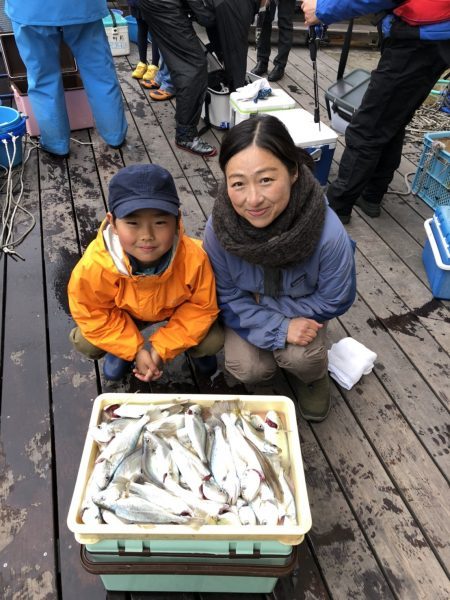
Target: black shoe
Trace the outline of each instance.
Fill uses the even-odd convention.
[[[284,76],[285,70],[283,67],[279,66],[275,66],[268,76],[268,81],[274,82],[280,80]]]
[[[208,377],[212,376],[217,370],[217,359],[215,355],[210,355],[212,356],[207,356],[196,358],[191,357],[191,359],[197,372],[202,375]]]
[[[360,207],[365,214],[370,217],[375,218],[379,217],[381,213],[380,203],[370,202],[359,196],[355,203],[359,207]]]
[[[255,66],[250,72],[258,76],[261,76],[267,73],[268,64],[262,61],[258,60]]]
[[[340,219],[341,223],[345,225],[350,223],[351,218],[351,214],[339,214],[337,213],[338,218]]]

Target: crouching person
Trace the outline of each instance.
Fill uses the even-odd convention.
[[[70,310],[77,325],[70,333],[70,338],[76,349],[91,359],[99,359],[104,356],[103,373],[108,380],[121,380],[132,368],[136,377],[142,381],[154,381],[161,377],[164,363],[188,350],[196,368],[204,374],[209,375],[216,371],[215,353],[223,346],[223,333],[216,321],[218,312],[214,276],[207,256],[199,242],[188,237],[184,232],[179,209],[180,203],[173,178],[167,170],[156,164],[126,166],[112,178],[109,187],[109,211],[96,237],[73,270],[68,288]],[[150,337],[147,344],[141,332],[148,324],[164,322]]]

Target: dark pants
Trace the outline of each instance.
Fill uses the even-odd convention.
[[[292,45],[293,41],[293,20],[295,8],[295,0],[279,0],[278,5],[278,52],[273,62],[275,66],[279,66],[285,68]],[[257,48],[257,60],[267,64],[269,61],[271,49],[271,41],[272,23],[274,19],[277,3],[272,1],[270,5],[268,13],[264,20]]]
[[[378,66],[372,73],[368,89],[345,134],[346,147],[340,161],[338,177],[328,188],[327,195],[330,205],[340,215],[350,215],[353,205],[359,196],[372,203],[380,203],[400,163],[405,130],[415,111],[423,102],[441,74],[448,66],[448,56],[450,41],[436,42],[428,42],[415,40],[395,40],[388,38],[385,42]]]
[[[193,139],[197,134],[197,128],[207,88],[207,64],[205,54],[203,49],[184,8],[183,0],[141,0],[139,6],[143,16],[147,22],[152,36],[161,52],[168,67],[177,98],[176,107],[176,133],[177,139]]]

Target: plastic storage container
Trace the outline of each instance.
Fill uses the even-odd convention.
[[[228,593],[242,591],[268,593],[272,590],[278,577],[289,573],[294,567],[296,559],[293,547],[303,541],[304,535],[311,527],[311,518],[304,476],[294,403],[289,398],[281,396],[239,396],[242,406],[252,412],[264,413],[271,409],[278,411],[286,431],[298,524],[287,527],[280,526],[253,526],[205,525],[195,528],[185,525],[134,525],[83,524],[80,515],[85,491],[97,453],[97,445],[88,435],[85,443],[67,522],[77,541],[85,546],[81,557],[85,568],[102,576],[106,588],[111,590],[162,591],[208,591]],[[103,408],[112,404],[154,404],[189,400],[208,408],[218,401],[236,400],[236,396],[152,394],[102,394],[95,400],[89,425],[93,427],[99,424]]]
[[[253,100],[242,100],[238,92],[231,93],[230,98],[230,125],[231,127],[251,117],[258,113],[265,112],[273,112],[283,110],[293,109],[298,105],[294,99],[287,94],[284,90],[278,89],[273,89],[270,96],[255,103]]]
[[[131,15],[124,17],[128,24],[128,31],[129,41],[137,45],[138,31],[136,18]]]
[[[71,130],[94,127],[94,120],[82,81],[77,69],[76,61],[67,45],[61,44],[61,66],[66,106]],[[28,117],[26,121],[26,131],[32,136],[38,136],[40,131],[31,106],[28,95],[28,85],[25,66],[19,54],[13,33],[0,34],[0,42],[17,109]]]
[[[106,17],[103,18],[103,24],[105,28],[111,50],[112,55],[115,56],[128,55],[130,52],[130,45],[128,31],[128,21],[120,14],[111,10],[110,9],[110,14]]]
[[[329,174],[338,136],[335,131],[323,123],[318,124],[314,122],[314,118],[312,114],[303,109],[297,108],[292,110],[284,110],[273,113],[287,128],[296,145],[303,148],[309,152],[314,160],[315,164],[315,176],[322,185],[326,185]]]
[[[228,554],[219,553],[220,548],[212,552],[196,552],[192,548],[196,543],[190,543],[191,551],[175,553],[170,547],[173,543],[164,542],[167,547],[164,552],[158,551],[151,547],[158,544],[142,545],[141,551],[136,547],[133,552],[92,552],[83,545],[81,549],[81,560],[84,568],[90,573],[99,575],[107,591],[126,591],[131,592],[146,591],[185,592],[272,593],[279,577],[288,575],[297,565],[297,547],[284,546],[284,553],[265,555],[257,548],[251,553],[240,554],[240,549],[235,549],[236,544],[221,542],[222,550],[228,550],[229,545],[234,547]]]
[[[434,235],[441,237],[441,233],[439,224],[436,220],[432,229],[433,218],[427,220],[424,224],[427,235],[427,240],[423,249],[422,258],[428,278],[433,296],[445,300],[450,300],[450,253],[448,243],[448,229],[447,232],[447,239],[444,238],[439,242],[445,250],[445,255],[439,251],[438,243]]]
[[[355,69],[332,85],[328,89],[325,94],[325,98],[328,114],[333,128],[340,133],[344,133],[347,126],[356,111],[360,105],[369,83],[370,77],[370,73],[363,69]]]
[[[419,163],[412,185],[412,192],[416,194],[430,206],[434,209],[440,206],[450,206],[450,131],[444,131],[435,133],[426,133],[424,136],[424,146]]]
[[[7,169],[14,167],[22,162],[22,137],[26,132],[25,118],[16,110],[12,108],[4,106],[0,106],[0,164]],[[5,139],[6,144],[2,143]]]

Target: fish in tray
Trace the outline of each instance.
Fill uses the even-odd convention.
[[[86,487],[81,509],[82,522],[89,523],[190,524],[193,528],[205,524],[288,526],[297,524],[296,507],[289,475],[289,458],[287,438],[280,416],[272,410],[265,415],[253,414],[241,408],[240,401],[217,402],[211,407],[203,407],[189,402],[159,405],[127,404],[109,406],[104,409],[102,422],[88,431],[98,446],[98,453]]]

